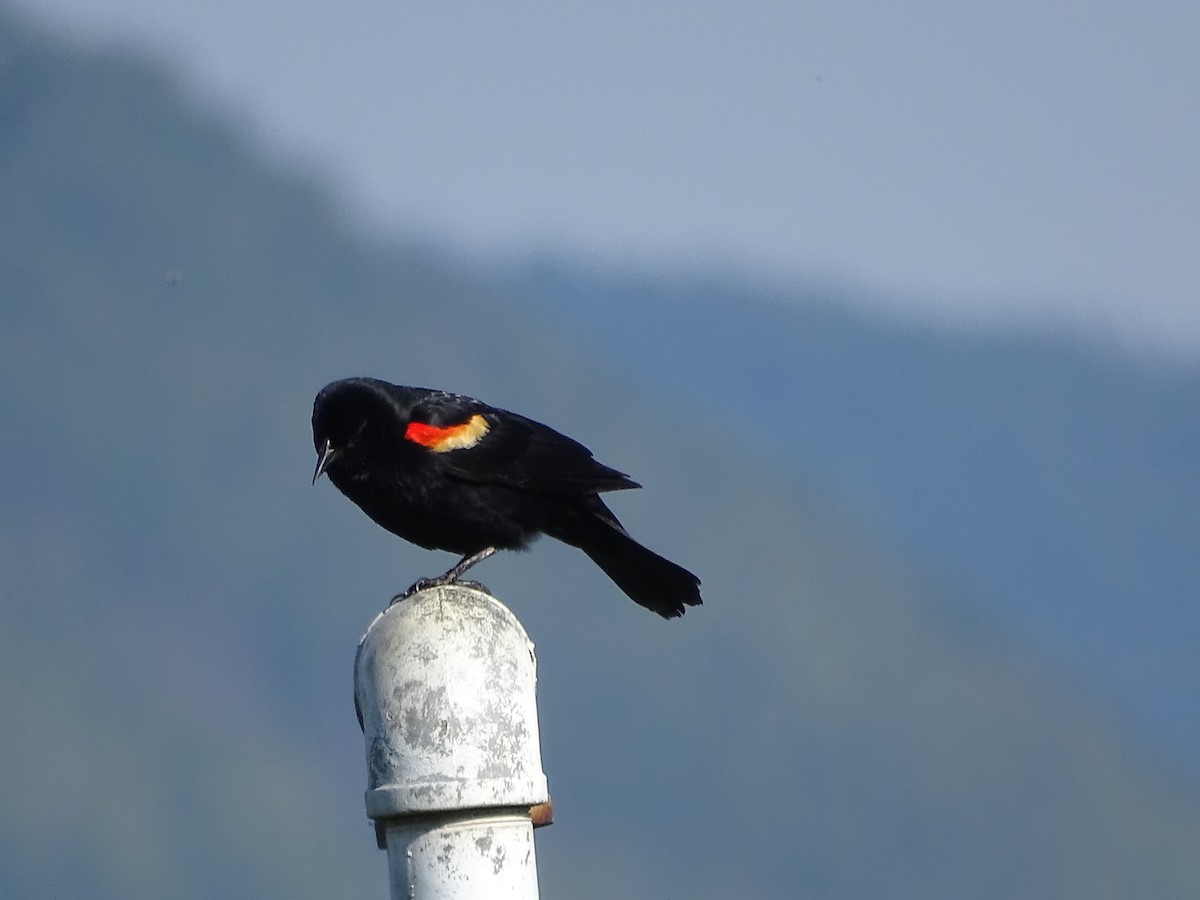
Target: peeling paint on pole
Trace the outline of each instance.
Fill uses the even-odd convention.
[[[359,648],[355,666],[355,697],[363,718],[368,773],[367,812],[387,840],[392,897],[416,900],[487,897],[537,898],[538,892],[530,807],[548,803],[547,782],[541,766],[536,704],[536,661],[531,642],[516,617],[493,596],[463,585],[448,585],[425,590],[388,608],[372,623]]]

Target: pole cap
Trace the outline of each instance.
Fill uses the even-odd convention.
[[[536,806],[549,802],[547,783],[541,764],[536,704],[536,662],[533,646],[520,622],[500,601],[483,591],[459,583],[429,588],[392,605],[375,619],[360,643],[355,663],[355,699],[362,716],[368,769],[367,816],[375,820],[449,810]]]

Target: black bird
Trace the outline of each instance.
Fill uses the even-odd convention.
[[[471,567],[499,549],[522,549],[543,533],[583,550],[633,601],[667,618],[683,615],[686,606],[701,604],[697,576],[642,546],[632,538],[599,496],[603,492],[641,487],[624,474],[598,462],[585,446],[536,421],[461,395],[424,388],[399,386],[371,378],[351,378],[330,383],[317,394],[313,410],[313,437],[318,460],[312,483],[324,472],[336,487],[384,529],[421,547],[455,552],[463,558],[441,577],[421,580],[408,591],[456,581]]]

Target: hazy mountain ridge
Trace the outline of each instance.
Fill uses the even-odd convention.
[[[513,302],[502,279],[490,284],[411,248],[369,248],[338,226],[335,207],[318,190],[272,170],[226,122],[195,110],[161,67],[24,41],[0,12],[0,42],[14,81],[0,91],[0,109],[24,111],[0,139],[0,402],[9,436],[0,522],[0,702],[12,726],[0,732],[0,893],[34,897],[199,897],[382,894],[385,867],[362,815],[362,752],[349,703],[349,667],[357,635],[394,590],[445,560],[398,544],[324,486],[310,489],[309,403],[322,382],[355,371],[471,391],[561,426],[649,486],[619,499],[619,514],[649,544],[701,571],[707,604],[676,623],[661,623],[626,601],[577,553],[551,544],[489,563],[483,578],[518,611],[538,645],[544,753],[559,822],[538,836],[545,896],[720,896],[789,897],[1190,896],[1199,880],[1200,802],[1135,754],[1119,731],[988,630],[945,615],[958,601],[876,542],[867,528],[803,482],[785,483],[768,441],[740,442],[660,397],[657,386]]]
[[[655,381],[680,409],[746,438],[759,449],[815,478],[897,540],[903,551],[962,584],[1038,647],[1058,657],[1106,695],[1118,697],[1130,719],[1152,730],[1161,749],[1186,762],[1200,758],[1200,720],[1194,714],[1194,698],[1200,689],[1200,612],[1200,415],[1200,365],[1143,358],[1067,333],[963,333],[877,320],[860,311],[864,302],[817,289],[769,297],[741,285],[684,273],[658,277],[582,271],[543,263],[516,276],[519,294],[552,323],[569,323],[632,376]]]

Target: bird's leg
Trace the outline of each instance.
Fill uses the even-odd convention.
[[[489,546],[474,554],[465,556],[453,567],[437,580],[441,583],[447,583],[456,582],[468,570],[497,551],[497,547]]]
[[[434,578],[424,578],[417,581],[404,592],[393,597],[392,604],[405,599],[420,591],[433,587],[454,583],[461,583],[467,586],[476,588],[489,593],[485,586],[477,582],[459,582],[460,578],[467,570],[496,552],[497,548],[493,546],[489,546],[474,554],[467,554],[455,565],[442,575]]]

